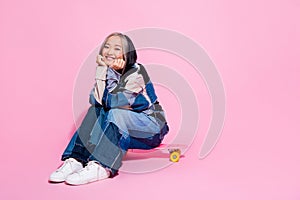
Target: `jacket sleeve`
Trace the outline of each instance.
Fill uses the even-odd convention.
[[[98,66],[96,67],[96,71],[95,82],[96,80],[95,86],[93,90],[93,94],[98,103],[102,104],[101,103],[101,101],[103,97],[103,95],[105,88],[105,83],[107,72],[107,66]]]
[[[102,102],[107,109],[116,108],[126,108],[135,111],[140,112],[149,108],[153,103],[149,97],[148,92],[154,89],[152,83],[151,83],[145,70],[141,70],[141,65],[132,69],[125,73],[120,80],[118,84],[114,90],[110,92],[107,88],[104,91]],[[156,95],[154,98],[156,99]],[[148,83],[145,82],[148,81]]]

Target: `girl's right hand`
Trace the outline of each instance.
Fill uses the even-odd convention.
[[[100,66],[106,66],[106,65],[103,59],[103,56],[99,55],[97,55],[96,59],[96,63]]]
[[[125,61],[122,59],[115,59],[112,65],[113,66],[109,66],[115,70],[119,70],[124,68],[125,64]]]

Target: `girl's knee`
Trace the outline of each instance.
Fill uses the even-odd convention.
[[[124,119],[126,119],[126,116],[128,116],[128,112],[130,111],[127,110],[116,108],[112,109],[111,108],[108,112],[107,117],[108,122],[114,122]]]

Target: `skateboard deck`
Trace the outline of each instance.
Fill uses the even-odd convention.
[[[132,156],[131,159],[140,154],[141,155],[146,152],[151,152],[153,153],[157,151],[157,152],[166,152],[168,153],[168,157],[171,162],[178,162],[181,156],[182,151],[188,147],[187,145],[181,144],[167,144],[163,143],[165,144],[161,144],[157,147],[150,149],[130,149],[128,153],[133,153],[134,156],[130,155],[130,154],[128,155]],[[127,158],[131,158],[129,157],[127,155]],[[162,153],[164,154],[166,153]]]

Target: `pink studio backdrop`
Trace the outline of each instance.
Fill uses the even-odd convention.
[[[146,2],[135,0],[109,2],[92,0],[88,1],[70,0],[61,1],[13,0],[0,0],[0,45],[1,131],[0,199],[81,199],[85,198],[140,199],[281,199],[300,200],[300,149],[299,145],[300,81],[299,76],[300,28],[299,23],[300,3],[296,0],[237,1],[233,0],[191,1],[177,2],[168,0],[164,1],[155,0]],[[201,112],[198,133],[192,145],[180,162],[158,171],[143,174],[121,173],[116,178],[78,187],[73,187],[62,184],[51,184],[47,182],[49,174],[60,164],[60,156],[75,129],[72,107],[72,99],[74,84],[82,63],[92,50],[110,33],[116,31],[124,32],[142,27],[155,27],[177,31],[192,39],[204,48],[215,64],[222,78],[226,92],[226,118],[221,138],[209,156],[202,160],[197,159],[209,121],[210,100],[201,78],[187,74],[193,87]],[[165,105],[173,129],[178,129],[176,115],[181,115],[177,108],[178,104],[173,102],[173,105]],[[173,94],[163,88],[157,89],[163,102]],[[151,62],[151,56],[141,53],[140,62]],[[186,73],[181,69],[174,69],[181,73]]]

